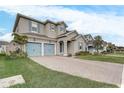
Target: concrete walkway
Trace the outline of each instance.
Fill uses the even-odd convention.
[[[40,64],[50,69],[55,70],[61,72],[67,73],[72,75],[79,76],[84,78],[88,78],[89,79],[98,81],[117,85],[120,87],[121,86],[122,78],[123,65],[122,64],[118,64],[105,62],[101,62],[93,61],[78,59],[70,57],[51,56],[45,56],[43,57],[31,57],[31,59]]]

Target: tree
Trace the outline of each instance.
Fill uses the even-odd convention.
[[[20,35],[15,33],[13,34],[14,38],[13,41],[20,45],[21,47],[21,52],[23,49],[24,44],[26,44],[28,39],[28,37],[24,35]]]
[[[99,50],[103,48],[102,45],[103,41],[101,36],[97,35],[99,36],[95,36],[94,39],[94,43],[93,41],[94,47],[97,51],[98,54],[99,52]]]
[[[111,43],[108,43],[107,50],[108,52],[113,53],[115,48],[115,45]]]

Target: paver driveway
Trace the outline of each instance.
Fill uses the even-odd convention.
[[[44,66],[53,70],[54,70],[67,73],[73,75],[82,77],[91,79],[92,80],[101,81],[99,82],[104,82],[117,85],[120,86],[121,82],[122,76],[123,65],[119,64],[103,62],[92,61],[79,59],[74,58],[70,57],[51,56],[45,56],[43,57],[31,57],[31,59],[40,64]]]

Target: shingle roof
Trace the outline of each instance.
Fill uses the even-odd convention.
[[[91,34],[87,34],[83,36],[86,37],[84,38],[91,37],[93,36]]]
[[[38,33],[34,33],[28,32],[30,33],[20,33],[26,35],[31,35],[41,37],[47,37],[48,39],[48,36],[44,35],[36,34]]]
[[[77,33],[78,34],[76,30],[72,30],[74,31],[67,31],[64,33],[57,36],[59,37],[57,38],[66,36],[72,33]]]
[[[85,36],[84,34],[85,40],[89,42],[89,41],[93,41],[94,40],[91,34],[86,34]],[[92,40],[88,40],[90,39],[87,37],[91,37]]]
[[[29,39],[30,37],[33,38],[37,38],[41,39],[50,40],[56,41],[56,38],[51,38],[45,35],[41,35],[36,33],[22,33],[20,34],[28,36]]]

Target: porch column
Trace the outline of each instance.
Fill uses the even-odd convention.
[[[67,41],[64,41],[64,55],[62,56],[67,56],[68,55],[67,52]]]
[[[57,41],[56,48],[56,55],[60,55],[60,45],[59,41]]]
[[[44,43],[41,43],[42,50],[42,54],[40,55],[44,56]]]
[[[26,52],[26,45],[27,44],[23,45],[23,52],[27,53]]]

